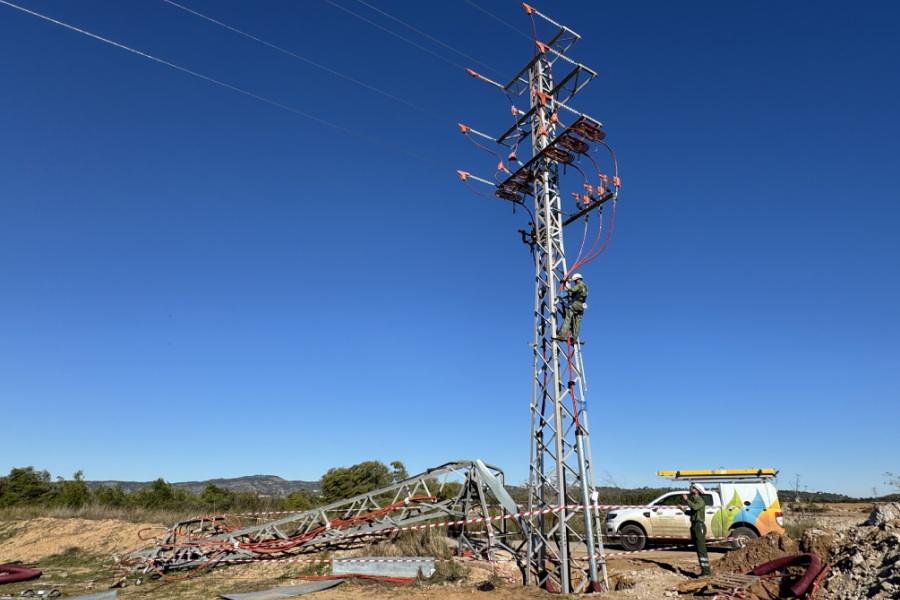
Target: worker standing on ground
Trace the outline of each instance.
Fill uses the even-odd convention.
[[[704,487],[698,483],[692,483],[690,489],[690,496],[684,494],[683,499],[687,501],[688,508],[685,512],[690,516],[690,533],[692,542],[695,546],[701,569],[701,576],[711,576],[709,564],[708,554],[706,546],[706,538],[707,530],[705,520],[705,508],[706,504],[702,495],[705,491]]]
[[[571,281],[566,281],[566,288],[568,292],[567,304],[565,308],[565,318],[554,339],[561,341],[565,340],[571,328],[573,343],[578,341],[578,337],[582,319],[586,305],[585,303],[588,295],[588,287],[584,282],[581,274],[576,273],[571,277]]]

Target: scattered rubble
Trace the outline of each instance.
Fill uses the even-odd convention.
[[[863,599],[886,600],[900,597],[900,502],[876,507],[864,525],[835,534],[832,546],[832,571],[825,579],[819,600],[852,600]]]
[[[866,526],[877,526],[888,521],[900,519],[900,503],[889,503],[887,504],[877,506],[872,512],[864,524]]]

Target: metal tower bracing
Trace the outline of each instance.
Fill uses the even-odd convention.
[[[154,571],[161,573],[182,569],[196,569],[221,563],[248,561],[262,558],[284,559],[310,552],[325,545],[332,549],[357,543],[361,536],[375,535],[430,523],[515,514],[519,509],[504,487],[502,470],[477,460],[451,462],[391,485],[325,506],[280,517],[262,513],[254,519],[276,519],[246,525],[240,515],[220,515],[196,518],[176,524],[151,548],[133,553],[124,561],[135,573]],[[526,524],[518,519],[499,519],[493,527],[488,521],[484,526],[488,534],[488,540],[472,538],[471,526],[458,524],[451,532],[458,542],[460,555],[466,552],[493,562],[498,549],[517,556]]]
[[[563,236],[565,226],[583,221],[586,235],[588,215],[595,211],[602,215],[603,205],[612,200],[613,213],[620,183],[618,176],[608,177],[597,168],[599,179],[595,188],[575,162],[584,156],[597,166],[588,153],[591,146],[605,145],[601,123],[569,106],[569,101],[597,76],[596,72],[570,59],[566,54],[581,37],[566,27],[557,24],[528,5],[522,5],[533,20],[537,17],[554,28],[555,34],[545,44],[535,38],[535,55],[511,82],[503,86],[470,70],[472,76],[501,89],[511,100],[515,124],[497,139],[460,124],[462,133],[492,140],[511,149],[506,165],[501,157],[494,183],[460,171],[460,178],[496,186],[492,195],[527,208],[527,196],[534,197],[531,230],[521,230],[523,240],[531,247],[535,260],[535,286],[529,494],[529,511],[539,511],[554,507],[595,504],[594,467],[590,450],[582,343],[569,334],[565,340],[555,339],[565,309],[560,297],[573,271],[596,255],[568,261]],[[566,594],[608,589],[598,512],[560,510],[552,515],[533,516],[528,529],[526,582]],[[564,211],[559,180],[569,167],[584,176],[585,195],[575,193],[575,210]],[[531,139],[532,157],[523,164],[516,155],[519,146]],[[512,96],[529,98],[529,110],[518,110]],[[498,156],[476,141],[477,145]]]

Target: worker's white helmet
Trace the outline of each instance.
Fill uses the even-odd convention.
[[[582,275],[578,273],[576,273],[572,276],[572,280],[579,280],[583,279]]]
[[[706,491],[703,485],[699,483],[693,483],[692,482],[691,487],[697,489],[700,494],[705,494]]]

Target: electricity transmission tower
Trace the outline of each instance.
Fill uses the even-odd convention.
[[[555,340],[562,315],[560,297],[567,280],[585,259],[568,262],[563,237],[564,226],[584,222],[586,231],[588,214],[613,200],[613,215],[619,184],[618,176],[607,177],[597,169],[599,180],[595,189],[585,177],[585,195],[574,194],[576,210],[564,213],[560,189],[560,176],[569,168],[584,173],[574,163],[605,138],[601,123],[567,105],[596,75],[594,71],[570,59],[566,54],[581,37],[566,27],[557,24],[529,6],[522,5],[533,20],[537,16],[554,27],[556,33],[545,44],[535,38],[535,55],[510,83],[504,86],[471,71],[472,75],[514,96],[530,98],[528,111],[517,110],[513,101],[514,126],[496,139],[461,125],[462,132],[487,138],[512,149],[506,166],[502,158],[497,172],[505,177],[498,184],[460,171],[460,177],[496,186],[493,195],[525,207],[528,195],[533,197],[533,220],[531,231],[521,231],[524,241],[530,245],[535,258],[535,278],[532,417],[529,486],[529,511],[597,503],[588,431],[585,394],[587,387],[580,343],[577,339]],[[525,581],[555,592],[570,593],[602,590],[607,578],[597,511],[562,508],[551,514],[532,516],[528,533]],[[530,139],[533,156],[523,164],[515,154],[520,144]],[[560,117],[574,120],[570,126],[563,125]]]

